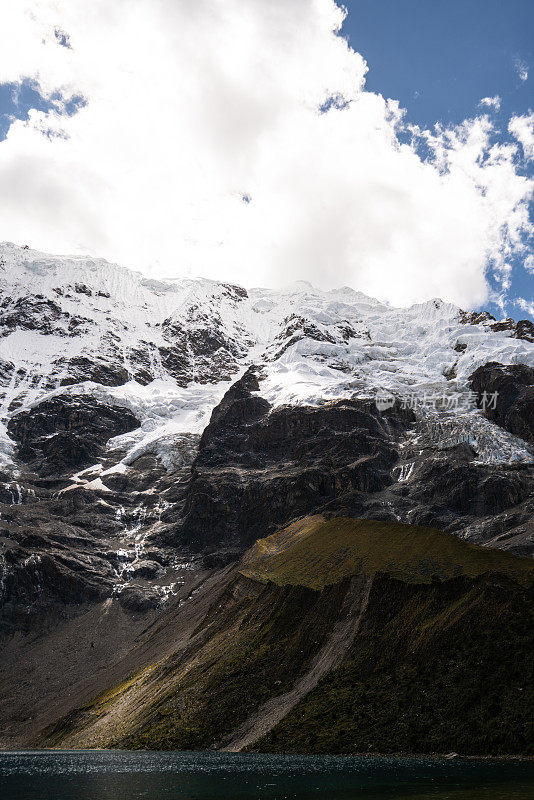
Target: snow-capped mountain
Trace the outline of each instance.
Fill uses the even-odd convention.
[[[2,483],[0,546],[0,590],[5,602],[4,623],[9,628],[29,607],[117,596],[127,608],[153,606],[190,587],[190,577],[210,564],[230,561],[254,540],[299,516],[317,511],[435,526],[469,539],[526,553],[532,548],[534,326],[529,322],[497,321],[487,314],[468,313],[438,299],[397,309],[348,288],[324,292],[302,282],[283,290],[250,289],[199,279],[156,281],[99,259],[51,256],[4,242],[0,247],[0,403]]]
[[[404,309],[393,308],[348,288],[323,293],[302,282],[282,291],[243,288],[206,280],[155,281],[102,260],[79,257],[54,257],[6,243],[0,245],[0,290],[2,294],[0,353],[2,392],[2,421],[5,425],[12,414],[55,394],[80,393],[128,407],[142,421],[142,430],[133,436],[131,457],[138,455],[143,447],[159,442],[162,449],[172,433],[201,433],[225,391],[250,365],[262,365],[261,394],[272,406],[312,404],[353,396],[372,398],[378,391],[388,391],[399,397],[464,394],[469,391],[468,376],[487,361],[534,366],[534,326],[526,327],[521,338],[513,324],[492,323],[490,315],[467,315],[453,305],[434,300]],[[503,441],[502,461],[514,457],[510,444]],[[516,457],[524,457],[520,445]]]

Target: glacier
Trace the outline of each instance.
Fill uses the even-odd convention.
[[[9,464],[13,447],[5,430],[10,417],[55,395],[84,393],[128,408],[141,420],[141,428],[108,444],[125,450],[120,462],[126,467],[143,452],[157,452],[170,467],[179,444],[201,434],[228,387],[252,365],[261,366],[261,394],[274,408],[283,405],[314,405],[346,397],[372,398],[382,390],[396,397],[465,396],[469,393],[468,377],[487,361],[534,366],[534,347],[530,341],[513,337],[513,330],[493,331],[487,321],[464,322],[460,308],[437,299],[398,309],[347,287],[323,292],[303,281],[282,290],[237,287],[204,279],[155,280],[100,259],[77,256],[53,256],[7,243],[0,245],[0,291],[2,295],[0,463]],[[481,459],[493,462],[532,459],[523,442],[501,430],[493,444],[482,447]],[[477,432],[477,441],[490,440],[496,431],[474,407],[470,413],[447,414],[448,422]],[[98,376],[98,365],[102,366],[103,379],[87,380],[88,363]],[[420,417],[432,417],[432,411],[420,410]],[[116,374],[106,380],[109,364]]]

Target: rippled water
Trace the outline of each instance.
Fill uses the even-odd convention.
[[[534,797],[534,762],[493,762],[485,761],[309,756],[247,755],[211,753],[95,751],[0,752],[0,800],[252,800],[347,800],[354,798],[385,800],[404,798],[415,800],[530,800]]]

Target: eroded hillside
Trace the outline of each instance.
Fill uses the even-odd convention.
[[[237,572],[228,573],[225,586],[188,639],[163,659],[144,666],[48,727],[36,738],[39,746],[169,749],[252,749],[300,752],[445,752],[509,754],[530,752],[532,685],[532,610],[534,567],[532,560],[478,547],[436,530],[366,521],[311,518],[295,524],[250,548]]]

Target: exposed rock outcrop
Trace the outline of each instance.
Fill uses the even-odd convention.
[[[10,418],[8,432],[19,444],[18,457],[42,476],[63,475],[69,470],[76,471],[97,462],[103,453],[104,446],[110,438],[134,430],[140,423],[128,409],[104,404],[84,395],[67,395],[42,402],[26,411],[22,411]]]
[[[461,322],[465,324],[476,325],[482,324],[486,326],[493,332],[507,332],[511,337],[524,340],[530,342],[534,342],[534,323],[527,319],[515,321],[511,318],[497,321],[495,317],[487,311],[479,312],[468,312],[461,310],[459,316]]]
[[[397,459],[396,441],[415,418],[412,412],[398,410],[381,414],[373,403],[347,400],[332,402],[316,407],[282,407],[274,409],[257,393],[260,387],[255,369],[251,368],[227,393],[216,409],[200,440],[198,455],[193,464],[191,479],[184,498],[182,517],[175,529],[176,542],[200,549],[222,547],[246,547],[258,536],[271,531],[292,519],[315,511],[343,497],[343,505],[352,504],[354,512],[360,508],[362,496],[379,491],[392,483],[391,470]]]
[[[483,408],[487,418],[514,434],[534,445],[534,368],[519,364],[506,366],[495,362],[489,362],[475,371],[470,378],[472,389],[478,393],[478,405]]]

